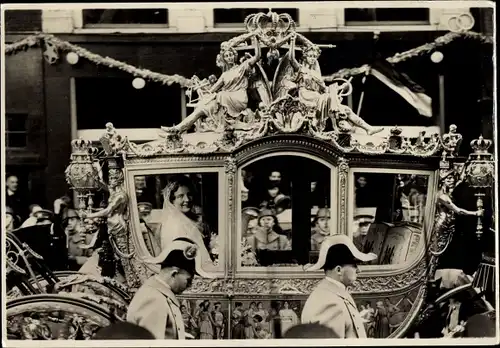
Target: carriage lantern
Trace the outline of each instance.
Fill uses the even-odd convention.
[[[494,156],[488,150],[492,144],[492,140],[484,139],[481,135],[478,139],[473,140],[470,144],[474,152],[469,155],[465,169],[465,180],[470,186],[476,190],[477,203],[476,204],[478,209],[483,209],[483,198],[485,195],[485,191],[492,188],[494,181]],[[476,233],[478,238],[481,238],[483,232],[482,217],[479,215],[477,224]]]
[[[72,151],[69,167],[68,165],[65,173],[67,182],[76,193],[77,193],[78,203],[76,208],[80,211],[87,209],[91,212],[93,205],[93,196],[102,186],[102,174],[98,162],[95,157],[97,150],[90,141],[81,138],[71,141]]]

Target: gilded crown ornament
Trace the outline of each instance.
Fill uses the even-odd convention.
[[[482,135],[477,139],[473,140],[470,144],[474,152],[470,154],[466,163],[464,175],[467,183],[476,190],[475,195],[477,199],[476,205],[478,210],[482,210],[484,205],[483,198],[486,194],[486,191],[492,188],[494,181],[495,163],[493,155],[488,150],[492,144],[492,140],[484,139]],[[478,216],[476,231],[477,238],[481,238],[483,231],[482,216]]]
[[[492,144],[492,141],[488,139],[484,139],[482,135],[477,139],[473,140],[470,144],[472,148],[474,151],[474,155],[480,155],[487,154],[488,156],[492,156],[492,154],[488,152],[488,151]]]
[[[78,209],[82,211],[87,207],[91,210],[93,203],[92,197],[95,191],[97,191],[103,187],[102,176],[102,172],[100,168],[99,163],[96,157],[98,150],[93,146],[91,141],[81,138],[71,141],[72,151],[70,162],[65,172],[66,181],[77,194],[78,200]]]
[[[89,151],[92,147],[92,142],[88,140],[82,139],[84,138],[81,138],[71,141],[72,151],[72,155],[85,155],[89,153]]]
[[[474,152],[469,155],[466,168],[466,175],[467,181],[473,188],[490,188],[493,186],[494,176],[494,156],[488,151],[492,144],[492,140],[484,139],[481,135],[478,139],[473,140],[470,144]]]

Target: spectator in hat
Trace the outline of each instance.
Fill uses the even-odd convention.
[[[21,228],[23,228],[33,226],[36,224],[37,220],[36,216],[35,218],[35,213],[43,209],[42,208],[40,205],[36,204],[32,204],[29,208],[29,217],[25,220],[21,226]]]
[[[258,225],[259,210],[257,208],[251,207],[247,207],[242,209],[242,233],[244,238],[254,234],[255,230]]]
[[[347,291],[347,287],[355,281],[359,272],[358,264],[364,262],[375,260],[377,256],[373,253],[365,254],[360,252],[349,237],[345,235],[338,234],[325,238],[321,246],[317,263],[305,269],[309,271],[316,271],[323,269],[325,273],[325,277],[311,293],[303,308],[301,322],[305,324],[316,323],[327,326],[334,331],[336,338],[367,338],[363,320],[352,297]]]
[[[8,232],[13,230],[17,228],[18,222],[17,218],[15,215],[14,211],[11,207],[7,206],[6,205],[5,214],[5,221],[6,231]]]
[[[366,208],[357,208],[354,213],[353,240],[354,244],[358,250],[365,252],[365,249],[367,237],[371,226],[374,222],[377,208],[364,207]]]
[[[173,240],[160,256],[161,261],[159,273],[148,279],[137,291],[128,308],[127,321],[144,327],[150,331],[156,339],[186,339],[186,334],[182,314],[180,308],[181,304],[176,296],[180,294],[190,287],[195,274],[207,278],[212,278],[210,274],[203,271],[201,257],[196,244],[187,238],[178,238]]]
[[[313,226],[311,230],[311,251],[318,251],[323,241],[326,237],[330,235],[330,228],[329,224],[330,218],[330,209],[326,208],[319,209],[317,214],[313,221]]]
[[[62,226],[62,210],[64,207],[64,201],[58,198],[54,203],[54,212],[46,209],[41,209],[33,214],[37,221],[35,225],[19,229],[15,231],[15,235],[23,242],[28,244],[34,251],[43,257],[46,264],[52,271],[67,270],[68,266],[68,252],[66,235]]]
[[[6,180],[6,190],[5,192],[6,206],[10,207],[13,211],[13,216],[17,216],[20,221],[25,220],[28,216],[28,205],[25,198],[19,191],[19,178],[15,175],[7,175]]]
[[[285,235],[281,234],[281,228],[277,219],[274,211],[269,209],[264,209],[260,211],[258,221],[258,226],[255,233],[247,238],[247,242],[251,247],[253,251],[260,250],[291,250],[291,244],[289,240]]]

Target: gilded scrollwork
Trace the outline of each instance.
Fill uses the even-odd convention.
[[[226,281],[222,278],[213,279],[209,279],[197,277],[196,276],[193,280],[192,286],[186,291],[183,293],[187,295],[192,294],[212,293],[216,293],[223,294],[227,292],[225,287]]]
[[[232,242],[230,237],[231,233],[236,227],[234,214],[235,208],[234,204],[235,200],[234,198],[236,193],[236,175],[237,167],[235,159],[230,157],[225,160],[225,171],[227,178],[227,222],[228,230],[226,236],[226,245],[230,246]],[[231,254],[228,252],[226,252],[227,268],[230,277],[232,273],[232,263]],[[226,248],[226,250],[232,248]]]
[[[347,199],[349,164],[349,162],[344,158],[340,158],[338,162],[338,180],[339,202],[339,233],[346,233],[347,231],[346,223],[347,219]]]
[[[91,301],[70,295],[41,295],[25,297],[7,302],[7,338],[12,339],[51,340],[59,339],[80,340],[90,340],[98,329],[109,325],[117,317],[105,306],[98,305],[95,301]]]

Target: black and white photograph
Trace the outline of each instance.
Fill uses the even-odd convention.
[[[1,3],[1,170],[2,346],[60,347],[77,346],[168,346],[179,340],[201,346],[254,344],[261,346],[302,345],[499,345],[498,218],[495,1],[393,1],[193,2],[61,3]]]

